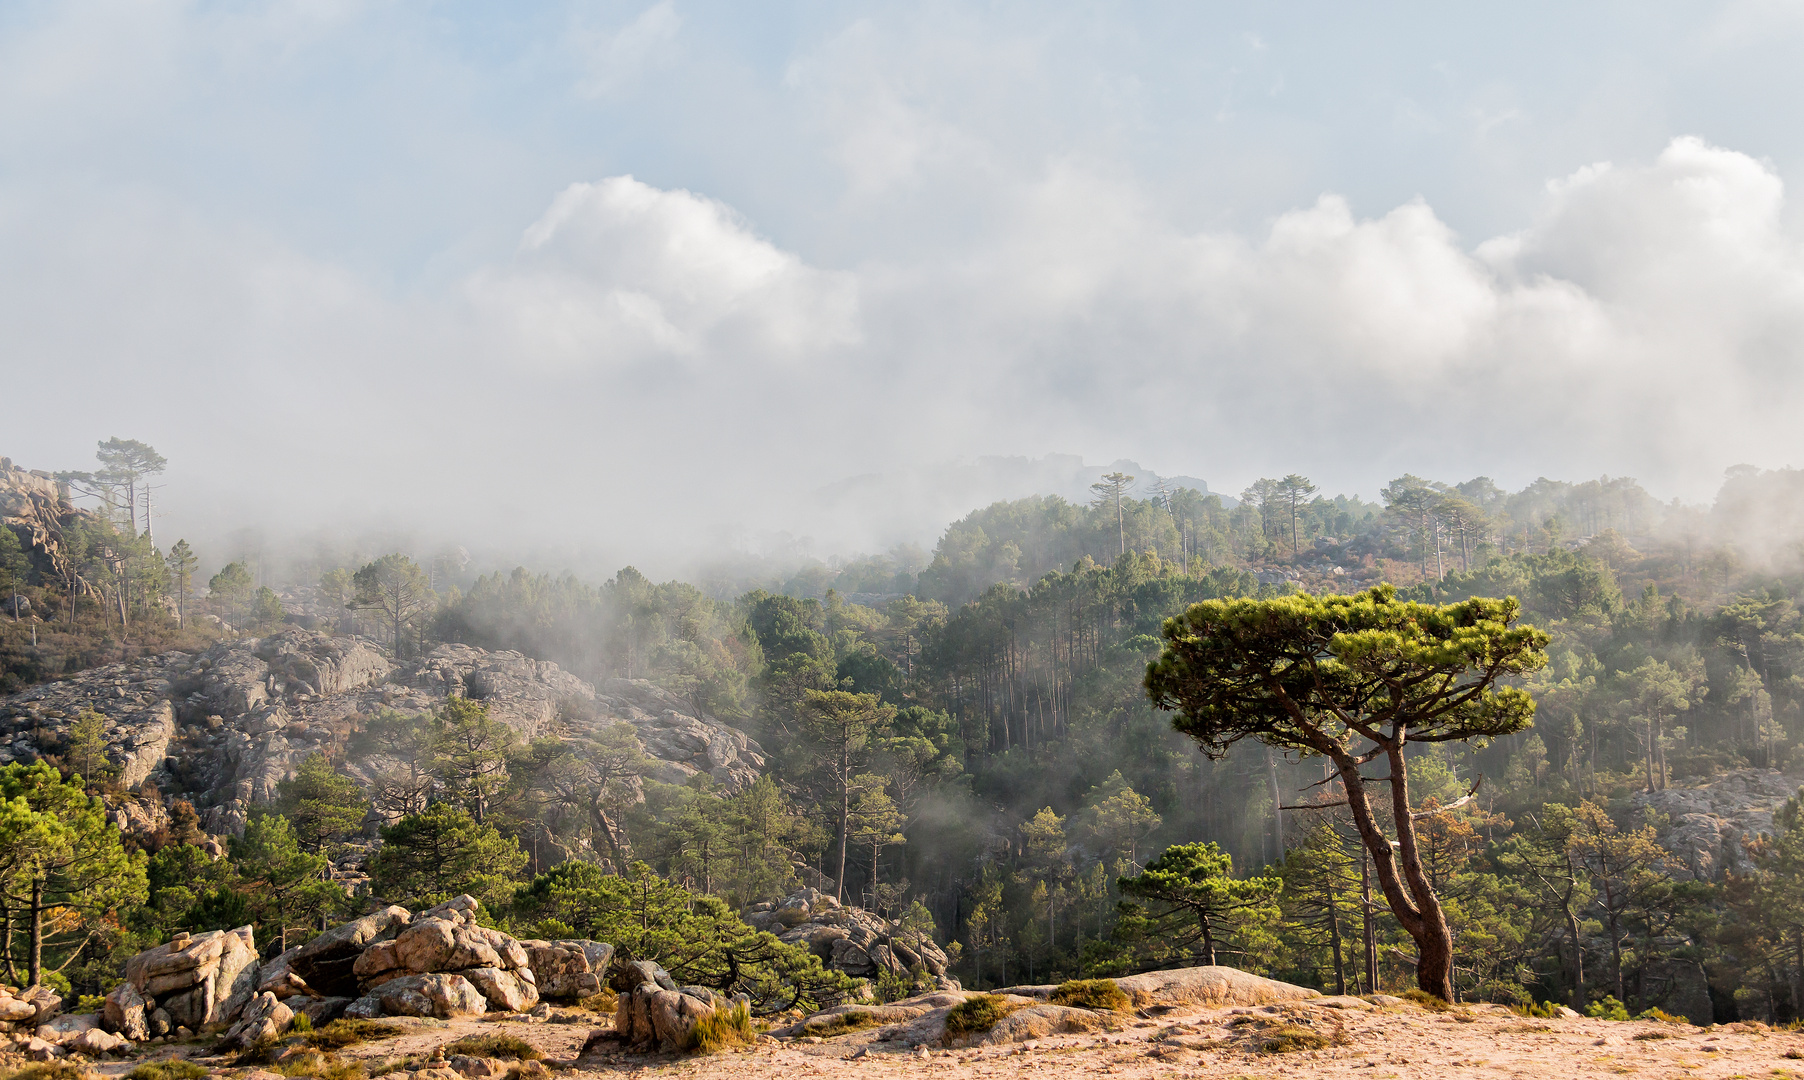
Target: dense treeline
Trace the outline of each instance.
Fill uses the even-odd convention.
[[[518,571],[479,578],[459,592],[400,554],[326,571],[316,590],[403,654],[451,639],[553,659],[588,678],[647,678],[758,737],[772,754],[767,777],[742,793],[657,783],[626,730],[588,748],[496,746],[481,801],[460,797],[464,815],[378,787],[395,828],[510,854],[473,879],[496,913],[564,858],[627,874],[637,864],[733,908],[807,883],[930,929],[949,945],[967,982],[996,985],[1215,958],[1325,988],[1406,985],[1412,944],[1386,912],[1342,811],[1322,797],[1323,763],[1243,743],[1219,761],[1201,756],[1148,701],[1141,682],[1163,621],[1201,599],[1351,590],[1386,580],[1423,602],[1510,594],[1551,638],[1548,666],[1522,681],[1539,705],[1534,728],[1493,741],[1412,751],[1412,799],[1424,808],[1425,861],[1453,928],[1455,991],[1502,1000],[1545,999],[1787,1019],[1804,1012],[1804,941],[1790,912],[1804,889],[1800,811],[1786,810],[1778,837],[1746,845],[1746,861],[1696,880],[1654,841],[1667,827],[1648,795],[1743,768],[1787,767],[1804,733],[1798,474],[1736,469],[1710,511],[1658,502],[1632,481],[1538,482],[1511,494],[1482,478],[1455,485],[1402,476],[1374,502],[1322,495],[1301,475],[1256,482],[1233,504],[1188,490],[1136,492],[1129,477],[1107,477],[1089,507],[1038,497],[985,508],[950,526],[931,557],[909,550],[803,571],[736,596],[624,570],[603,585]],[[430,757],[424,719],[397,717],[365,732]],[[225,604],[234,581],[217,577],[206,603]],[[405,886],[435,896],[445,881]],[[250,614],[222,630],[255,630]]]

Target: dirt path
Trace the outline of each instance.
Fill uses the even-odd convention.
[[[576,1064],[578,1075],[646,1074],[703,1080],[771,1077],[778,1080],[896,1076],[962,1078],[1101,1075],[1153,1078],[1351,1077],[1361,1080],[1440,1080],[1447,1077],[1515,1077],[1560,1080],[1621,1077],[1804,1080],[1804,1033],[1768,1031],[1751,1024],[1705,1029],[1651,1022],[1523,1019],[1498,1008],[1434,1015],[1409,1006],[1386,1012],[1350,1013],[1307,1006],[1277,1008],[1201,1010],[1134,1022],[1112,1035],[1052,1036],[1017,1046],[959,1050],[908,1050],[875,1041],[869,1032],[814,1042],[765,1042],[751,1050],[697,1059],[585,1059]],[[1317,1050],[1262,1054],[1255,1048],[1288,1022],[1342,1042]]]

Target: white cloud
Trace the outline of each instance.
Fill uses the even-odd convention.
[[[515,336],[513,353],[530,366],[611,370],[646,362],[679,362],[702,370],[722,364],[790,366],[856,341],[857,288],[851,276],[817,270],[754,234],[727,206],[685,191],[662,191],[627,176],[569,186],[526,233],[514,264],[478,274],[468,287],[480,312]]]

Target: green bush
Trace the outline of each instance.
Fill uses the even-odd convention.
[[[1586,1009],[1586,1016],[1615,1021],[1628,1021],[1630,1017],[1624,1005],[1612,995],[1606,995],[1603,999],[1590,1003]]]
[[[691,1033],[690,1050],[702,1054],[712,1054],[735,1046],[752,1044],[757,1034],[753,1027],[748,1005],[742,1000],[725,1009],[718,1009],[699,1019]]]
[[[1050,995],[1050,1003],[1057,1005],[1101,1011],[1127,1012],[1132,1008],[1131,1000],[1113,979],[1070,980],[1062,984]]]
[[[946,1035],[948,1039],[966,1035],[987,1032],[1003,1019],[1023,1006],[1008,1001],[999,995],[983,994],[968,999],[949,1010],[946,1021]]]
[[[504,1034],[484,1034],[467,1036],[444,1047],[446,1055],[460,1054],[476,1057],[525,1061],[542,1059],[543,1054],[529,1043],[515,1036]]]
[[[209,1070],[195,1063],[182,1059],[176,1058],[162,1061],[142,1063],[136,1066],[126,1074],[126,1080],[199,1080],[209,1074]]]
[[[1653,1020],[1669,1024],[1690,1025],[1691,1021],[1685,1017],[1668,1013],[1658,1007],[1651,1007],[1634,1017],[1639,1020]]]
[[[1557,1015],[1558,1003],[1551,1001],[1546,1001],[1536,1005],[1531,998],[1526,1004],[1517,1004],[1509,1006],[1510,1010],[1520,1016],[1532,1018],[1552,1018]]]
[[[314,1030],[310,1015],[300,1012],[295,1012],[290,1024],[290,1031],[294,1034],[308,1034]]]

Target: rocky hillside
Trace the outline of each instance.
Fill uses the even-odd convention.
[[[622,722],[633,724],[647,752],[660,763],[656,778],[677,783],[704,772],[734,791],[759,776],[765,756],[755,741],[647,681],[614,679],[596,687],[551,664],[513,652],[492,652],[464,645],[443,645],[422,658],[397,664],[383,648],[365,639],[294,628],[269,637],[225,642],[197,655],[174,652],[82,672],[72,677],[0,698],[0,764],[60,753],[79,712],[91,708],[104,715],[109,756],[127,788],[141,793],[148,781],[165,799],[184,795],[201,811],[204,828],[217,835],[240,832],[251,807],[274,798],[277,784],[313,752],[342,750],[360,721],[385,709],[419,713],[455,694],[479,700],[524,738],[584,736],[586,730]],[[127,798],[116,799],[115,814],[127,829],[154,828],[165,811],[163,801]]]
[[[1804,775],[1773,770],[1749,769],[1735,771],[1703,785],[1635,794],[1631,804],[1638,810],[1644,809],[1665,820],[1659,825],[1658,839],[1688,875],[1700,881],[1720,881],[1727,872],[1745,872],[1751,868],[1744,844],[1748,839],[1772,832],[1775,811],[1804,784]]]

